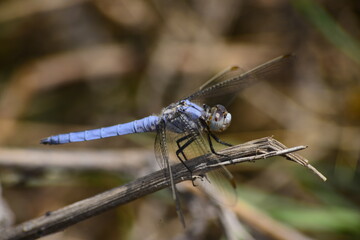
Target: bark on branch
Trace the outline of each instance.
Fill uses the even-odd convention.
[[[8,229],[3,230],[0,239],[33,239],[63,230],[67,227],[86,219],[123,204],[127,203],[151,193],[158,191],[169,186],[169,182],[162,169],[146,176],[137,179],[127,184],[112,189],[89,198],[77,202],[55,211],[49,212],[42,216]],[[312,166],[308,162],[306,159],[294,153],[307,147],[305,146],[300,146],[288,148],[273,138],[269,137],[255,140],[231,147],[218,152],[227,157],[211,155],[212,154],[195,158],[188,161],[187,166],[193,171],[193,175],[205,173],[219,167],[221,165],[227,165],[264,159],[275,156],[283,156],[287,159],[300,164],[308,168],[325,181],[327,179]],[[172,166],[174,182],[177,183],[191,179],[191,175],[184,165],[180,163]],[[220,163],[215,159],[220,159]]]

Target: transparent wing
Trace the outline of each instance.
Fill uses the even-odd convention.
[[[177,214],[181,222],[185,229],[185,222],[184,217],[182,211],[180,200],[178,194],[174,181],[170,163],[167,143],[166,126],[164,120],[161,120],[157,128],[157,135],[156,135],[154,147],[156,159],[160,166],[164,171],[165,176],[169,179],[172,193],[172,196],[175,202]]]
[[[158,125],[155,140],[154,147],[155,157],[157,162],[161,169],[165,169],[166,167],[166,163],[165,163],[168,159],[168,154],[165,148],[167,147],[166,144],[166,136],[164,128],[165,130],[165,125],[164,121],[160,121]],[[166,170],[164,174],[168,174]]]
[[[202,85],[199,89],[200,90],[206,89],[207,88],[226,79],[237,76],[244,73],[244,72],[240,67],[236,66],[231,66],[218,73]]]
[[[217,203],[220,203],[227,206],[231,206],[231,207],[235,205],[237,200],[237,196],[236,189],[232,183],[230,182],[227,176],[224,176],[224,171],[217,169],[210,172],[208,172],[206,178],[201,179],[196,181],[195,184],[201,188],[207,195],[212,200]]]
[[[205,103],[211,106],[215,104],[219,104],[228,105],[238,92],[258,81],[274,79],[280,75],[284,69],[288,67],[294,58],[294,55],[284,55],[271,60],[249,71],[245,72],[238,67],[231,67],[216,75],[208,81],[196,92],[187,97],[188,100],[201,103]]]

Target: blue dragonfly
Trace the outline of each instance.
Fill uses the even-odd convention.
[[[154,115],[130,122],[122,124],[90,130],[61,134],[48,137],[41,140],[41,144],[61,144],[99,139],[135,133],[156,132],[156,135],[154,147],[156,159],[160,166],[164,171],[170,182],[172,192],[172,196],[176,204],[177,213],[184,227],[185,223],[181,208],[177,190],[173,178],[170,159],[174,158],[182,162],[192,175],[191,169],[186,164],[187,160],[196,156],[202,156],[210,153],[218,155],[214,147],[213,140],[222,145],[227,146],[233,146],[223,141],[214,134],[222,132],[228,128],[231,122],[232,117],[225,107],[236,97],[237,93],[251,84],[260,80],[265,80],[271,78],[288,64],[293,57],[291,54],[278,57],[267,62],[249,71],[245,72],[236,66],[230,67],[216,75],[200,87],[200,89],[187,97],[164,108],[159,116]],[[199,176],[207,178],[212,183],[218,179],[225,178],[231,187],[235,189],[236,185],[232,174],[225,167],[221,167],[219,170],[207,173],[207,176]],[[170,152],[170,146],[172,146],[174,151]],[[214,182],[215,188],[218,183]]]

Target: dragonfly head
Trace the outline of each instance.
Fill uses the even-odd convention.
[[[231,114],[227,111],[225,107],[221,105],[217,105],[211,108],[209,107],[205,108],[206,113],[205,118],[205,120],[210,129],[210,131],[215,132],[221,132],[227,129],[229,126],[231,122]]]

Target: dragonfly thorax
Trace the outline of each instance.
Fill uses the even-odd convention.
[[[229,126],[231,122],[231,114],[227,111],[225,107],[221,105],[217,105],[211,108],[210,107],[205,105],[204,107],[205,113],[205,120],[210,129],[210,131],[217,132],[221,132],[227,129]]]

